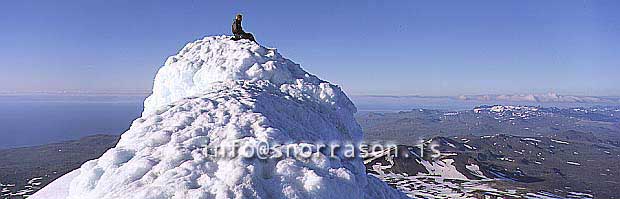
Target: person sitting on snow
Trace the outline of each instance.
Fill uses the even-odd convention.
[[[235,19],[233,22],[232,26],[232,30],[233,36],[234,34],[233,40],[248,39],[248,40],[256,42],[254,36],[250,33],[246,33],[243,29],[241,24],[242,22],[242,16],[241,14],[237,14]]]

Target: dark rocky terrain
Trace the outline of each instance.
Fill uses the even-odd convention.
[[[0,150],[0,180],[1,198],[22,198],[29,195],[59,177],[79,167],[88,160],[94,159],[100,156],[108,149],[114,146],[118,140],[119,136],[113,135],[93,135],[76,140],[31,147],[26,147]]]
[[[600,107],[563,109],[553,108],[506,106],[482,106],[472,110],[462,111],[417,110],[393,113],[367,113],[358,116],[358,120],[365,129],[366,139],[392,142],[404,145],[416,152],[421,142],[428,148],[429,141],[436,140],[442,154],[452,154],[432,161],[427,157],[419,157],[414,161],[401,158],[384,158],[367,163],[367,168],[376,172],[377,164],[384,166],[383,173],[389,173],[387,181],[403,190],[411,189],[411,193],[423,193],[431,187],[436,190],[443,189],[429,184],[440,184],[436,178],[428,179],[428,169],[424,170],[419,163],[425,161],[437,162],[443,159],[449,159],[457,171],[468,178],[449,183],[455,187],[442,187],[451,190],[466,191],[461,195],[442,195],[448,197],[480,197],[472,194],[493,195],[507,197],[538,197],[549,196],[553,198],[616,198],[620,193],[617,189],[620,175],[620,115],[618,107]],[[477,169],[488,179],[495,179],[481,187],[480,179],[467,175],[472,172],[462,165],[477,165]],[[435,197],[443,193],[433,192],[419,197]],[[417,176],[415,180],[404,176]],[[445,182],[445,177],[440,180]]]
[[[369,172],[413,196],[430,198],[479,197],[486,196],[519,197],[534,196],[538,197],[549,196],[553,198],[616,198],[619,193],[616,189],[620,172],[620,148],[608,144],[567,139],[567,136],[545,137],[524,137],[499,134],[490,136],[472,137],[437,137],[425,141],[423,145],[410,146],[397,145],[398,155],[387,153],[367,159],[365,163]],[[428,148],[434,148],[441,153],[433,152]],[[578,132],[566,132],[571,135]],[[437,157],[431,157],[434,153]]]

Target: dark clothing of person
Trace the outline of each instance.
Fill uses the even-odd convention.
[[[233,22],[232,27],[232,33],[235,35],[240,35],[246,32],[243,31],[242,24],[241,26],[242,21],[240,20],[235,19]]]
[[[246,33],[243,29],[241,23],[243,21],[235,19],[233,22],[232,26],[232,30],[233,36],[234,34],[233,40],[247,39],[255,42],[255,40],[254,36],[250,33]]]

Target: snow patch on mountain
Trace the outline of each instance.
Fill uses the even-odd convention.
[[[227,36],[215,36],[202,39],[188,44],[176,55],[169,58],[156,75],[152,95],[145,100],[143,116],[135,120],[128,131],[123,134],[117,146],[109,150],[97,159],[86,162],[73,177],[54,182],[47,186],[61,187],[57,184],[71,181],[66,199],[87,198],[398,198],[406,196],[374,177],[367,175],[361,158],[329,157],[321,152],[309,159],[295,157],[272,158],[265,160],[238,156],[233,158],[217,158],[210,155],[208,147],[228,145],[237,142],[242,145],[262,142],[278,144],[293,144],[341,142],[356,143],[362,141],[362,131],[353,116],[357,109],[339,87],[322,80],[306,72],[298,65],[283,57],[274,49],[269,49],[247,40],[233,41]],[[43,198],[38,196],[46,193],[37,193],[32,198]]]

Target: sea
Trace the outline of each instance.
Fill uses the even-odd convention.
[[[0,149],[38,145],[81,138],[85,136],[97,134],[120,134],[128,129],[133,120],[139,117],[141,113],[144,96],[68,96],[46,95],[11,95],[9,96],[0,96]]]

